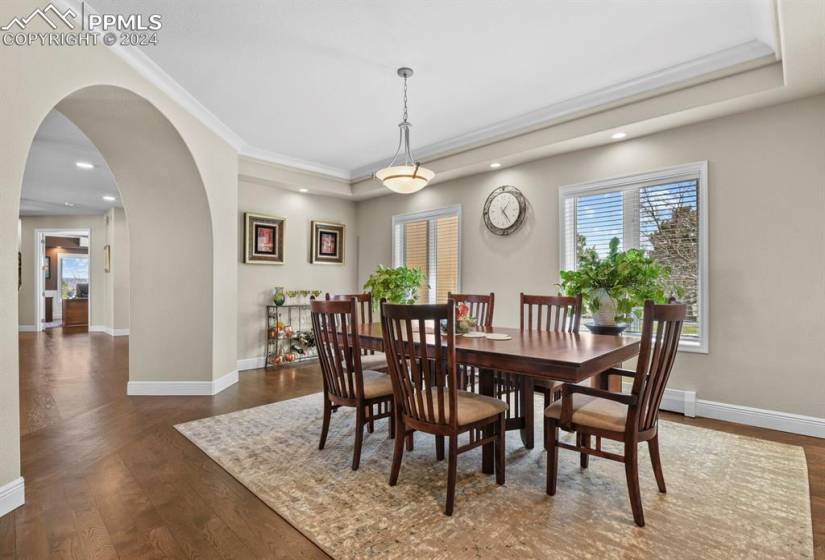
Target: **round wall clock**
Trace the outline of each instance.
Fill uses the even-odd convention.
[[[526,213],[526,199],[518,189],[512,186],[506,185],[497,188],[490,194],[486,200],[483,211],[484,222],[489,231],[497,235],[504,236],[509,235],[518,230],[523,223]]]

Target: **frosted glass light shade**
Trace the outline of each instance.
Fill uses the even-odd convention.
[[[404,194],[410,194],[418,191],[424,188],[435,175],[432,170],[419,166],[416,171],[416,166],[412,165],[403,165],[388,167],[380,170],[375,173],[376,178],[380,180],[385,187],[397,193]]]

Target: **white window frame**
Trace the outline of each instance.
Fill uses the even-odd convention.
[[[462,213],[460,204],[437,209],[397,215],[393,215],[391,233],[393,257],[393,267],[401,266],[405,263],[404,254],[403,230],[402,226],[409,222],[428,220],[428,237],[430,245],[435,242],[435,226],[437,218],[456,216],[458,221],[457,230],[457,260],[456,293],[460,293],[461,289],[462,247]],[[431,297],[430,304],[435,294],[436,274],[436,248],[432,252],[428,246],[428,283],[431,287],[429,292]]]
[[[575,267],[576,263],[567,263],[568,244],[576,241],[566,239],[566,202],[570,197],[597,194],[601,192],[634,191],[643,186],[683,180],[698,180],[699,213],[698,218],[699,314],[701,318],[701,336],[698,342],[680,340],[679,351],[709,353],[710,316],[709,311],[709,281],[708,248],[709,244],[708,227],[708,161],[701,161],[691,163],[628,175],[564,186],[559,191],[559,260],[560,270],[567,270]],[[638,219],[634,216],[630,225],[637,235],[635,240],[624,239],[623,248],[638,247]]]

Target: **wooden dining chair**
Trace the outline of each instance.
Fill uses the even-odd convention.
[[[492,327],[493,321],[495,300],[495,296],[492,292],[489,294],[458,294],[448,293],[447,299],[454,301],[456,306],[463,303],[469,308],[469,314],[476,319],[478,328],[483,329]],[[471,391],[475,391],[477,380],[477,368],[472,367],[464,364],[458,364],[457,369],[459,377],[459,384],[462,389]]]
[[[448,479],[445,514],[452,515],[454,505],[458,454],[483,445],[495,447],[497,484],[504,484],[505,403],[497,399],[459,390],[456,363],[454,312],[454,302],[449,300],[447,304],[427,305],[403,305],[383,304],[382,322],[384,342],[396,405],[395,442],[389,485],[397,484],[406,436],[416,431],[447,437],[449,444]],[[459,445],[459,435],[469,433],[469,443]],[[442,335],[439,328],[442,320],[446,320],[446,334]],[[427,324],[436,326],[436,331],[428,333]]]
[[[582,296],[558,296],[528,295],[520,293],[520,330],[540,330],[556,332],[578,332],[580,324],[582,309]],[[560,397],[562,383],[557,381],[538,379],[533,379],[534,392],[543,393],[545,408],[553,401]]]
[[[388,417],[390,437],[394,437],[394,412],[392,383],[388,375],[363,368],[358,331],[359,324],[355,299],[334,301],[312,301],[311,306],[311,316],[323,378],[324,396],[324,414],[319,449],[324,449],[332,413],[340,407],[354,407],[356,411],[355,444],[353,453],[352,470],[358,470],[365,423]]]
[[[617,393],[579,385],[563,384],[562,399],[551,404],[545,411],[545,447],[547,451],[547,494],[555,495],[559,447],[581,453],[581,466],[586,469],[588,456],[592,455],[624,463],[633,517],[637,525],[645,526],[638,475],[638,444],[647,441],[652,464],[659,491],[665,494],[666,490],[659,452],[657,423],[660,403],[676,356],[683,323],[686,315],[686,305],[676,303],[656,304],[649,300],[645,303],[641,340],[641,347],[635,372],[616,368],[607,369],[606,374],[633,378],[631,394]],[[624,451],[622,455],[601,450],[601,438],[624,442]],[[559,428],[577,433],[576,446],[558,441]],[[590,447],[590,435],[596,436],[596,447]]]
[[[355,299],[359,313],[358,319],[360,324],[372,324],[373,320],[373,305],[372,294],[368,292],[353,294],[341,294],[333,295],[326,293],[326,300],[348,300]],[[377,352],[373,350],[362,348],[362,367],[369,370],[380,371],[387,370],[386,356],[381,352]]]

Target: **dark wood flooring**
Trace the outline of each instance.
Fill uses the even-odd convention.
[[[243,372],[238,384],[213,397],[125,397],[128,374],[128,338],[68,329],[55,329],[42,333],[20,334],[22,469],[26,484],[26,505],[0,519],[0,558],[72,558],[76,559],[117,558],[273,558],[294,559],[328,557],[173,429],[174,424],[304,395],[321,390],[320,374],[315,364],[283,370]],[[804,446],[807,455],[811,488],[816,559],[825,560],[825,441],[732,424],[667,414],[669,420]]]

